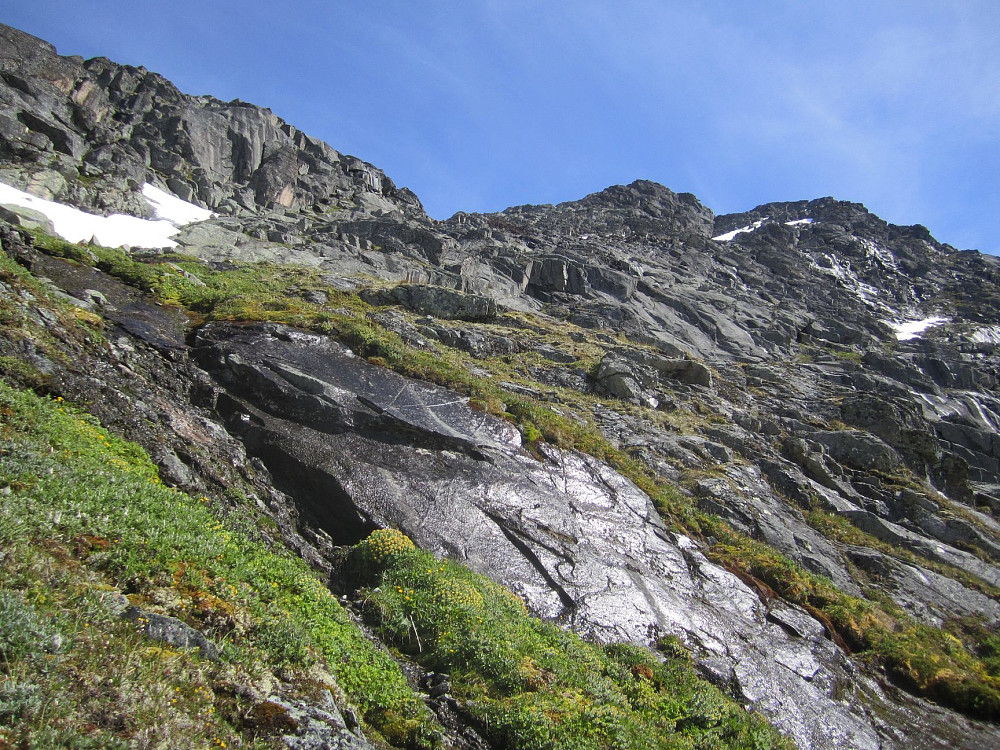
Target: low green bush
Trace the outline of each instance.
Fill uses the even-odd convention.
[[[26,605],[19,595],[11,591],[0,590],[0,666],[28,657],[38,656],[58,649],[61,639],[37,614],[32,607]]]

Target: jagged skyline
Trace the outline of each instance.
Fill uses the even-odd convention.
[[[568,201],[613,184],[644,178],[696,195],[717,213],[744,211],[769,201],[829,196],[862,202],[891,223],[924,223],[938,239],[958,247],[1000,253],[996,148],[1000,110],[1000,58],[990,37],[1000,18],[1000,8],[980,1],[944,8],[934,3],[848,3],[817,8],[782,2],[748,16],[732,2],[713,2],[692,10],[679,3],[626,2],[608,10],[603,4],[579,2],[541,9],[522,3],[423,4],[383,3],[376,9],[303,2],[276,15],[272,6],[224,2],[207,7],[182,0],[168,5],[14,0],[2,20],[56,44],[60,54],[101,55],[161,72],[188,93],[243,99],[269,107],[288,122],[386,170],[397,183],[414,189],[431,215],[442,219],[457,211],[495,211],[514,204]]]

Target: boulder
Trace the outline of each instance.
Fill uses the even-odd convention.
[[[487,321],[494,319],[497,314],[497,306],[494,300],[485,296],[469,294],[441,287],[412,284],[403,284],[387,289],[364,290],[361,297],[370,304],[379,305],[399,304],[413,311],[439,318],[452,320]]]
[[[120,616],[134,623],[151,639],[164,642],[178,648],[197,648],[203,658],[213,661],[219,661],[218,648],[206,638],[204,634],[176,618],[151,612],[135,607],[128,607]]]
[[[10,224],[27,230],[38,229],[48,234],[55,234],[51,220],[40,212],[23,206],[5,205],[0,205],[0,219]]]
[[[862,431],[840,430],[836,431],[824,431],[809,433],[808,439],[822,445],[833,459],[854,469],[888,473],[900,468],[902,461],[900,455],[890,446],[874,435]]]
[[[657,391],[661,387],[670,388],[672,381],[711,388],[713,382],[711,370],[703,363],[683,358],[668,358],[648,351],[625,349],[614,349],[604,355],[593,374],[598,389],[614,397],[637,404],[654,405],[660,401]]]
[[[730,687],[805,747],[879,747],[878,734],[867,717],[834,696],[858,683],[845,656],[822,635],[818,624],[791,628],[769,619],[767,607],[743,581],[708,561],[693,541],[666,531],[648,497],[629,482],[593,458],[540,445],[541,461],[522,453],[509,425],[470,409],[460,397],[359,361],[326,339],[273,326],[242,328],[211,326],[200,332],[196,354],[224,391],[218,403],[231,429],[320,527],[340,544],[356,540],[378,525],[400,528],[422,547],[460,559],[514,589],[540,616],[558,619],[596,640],[649,642],[661,634],[677,634],[695,650],[696,658],[727,665]]]

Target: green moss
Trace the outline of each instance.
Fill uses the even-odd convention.
[[[96,262],[96,256],[89,250],[91,246],[80,243],[72,243],[55,236],[46,233],[40,229],[34,229],[30,231],[34,238],[34,247],[50,255],[89,264]]]
[[[873,650],[879,654],[880,660],[897,680],[943,704],[958,707],[966,714],[993,720],[1000,718],[1000,682],[985,662],[969,653],[958,638],[940,629],[923,625],[912,624],[895,631],[876,631],[870,634]]]
[[[34,388],[40,388],[48,382],[49,378],[30,363],[23,360],[7,356],[0,356],[0,376],[11,381]]]
[[[200,262],[191,260],[182,255],[168,255],[139,259],[120,249],[89,245],[78,245],[35,231],[36,248],[51,255],[94,266],[131,285],[157,296],[161,302],[184,307],[211,320],[270,321],[308,327],[318,324],[323,307],[299,298],[298,293],[307,288],[323,289],[329,293],[331,306],[358,307],[358,298],[328,288],[320,282],[318,271],[304,267],[261,263],[247,264],[229,271],[217,271]]]
[[[971,642],[977,654],[981,659],[988,674],[996,678],[1000,678],[1000,633],[996,633],[996,625],[989,627],[978,623],[977,626],[972,632]]]
[[[103,322],[100,317],[50,294],[50,289],[4,253],[0,253],[0,280],[18,291],[16,295],[0,294],[0,325],[4,326],[5,338],[11,341],[26,341],[41,354],[56,360],[65,360],[65,344],[99,344],[103,342]],[[23,385],[40,386],[48,379],[31,364],[15,357],[5,356],[0,371]],[[50,327],[44,324],[38,314],[43,309],[47,317],[58,324]]]
[[[838,359],[848,362],[852,362],[861,365],[863,358],[863,354],[859,351],[847,349],[833,349],[831,353]]]
[[[804,515],[808,524],[829,538],[847,544],[864,546],[881,552],[891,557],[924,567],[960,582],[967,587],[980,591],[994,598],[1000,597],[1000,590],[965,570],[922,556],[902,547],[884,542],[872,535],[863,531],[842,516],[814,508]]]

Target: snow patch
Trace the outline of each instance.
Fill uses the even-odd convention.
[[[786,226],[793,226],[806,225],[814,223],[814,220],[811,218],[806,218],[802,219],[784,222]]]
[[[865,248],[866,254],[870,260],[874,260],[878,262],[887,269],[898,270],[897,261],[892,252],[867,239],[860,239],[861,244]]]
[[[765,217],[748,226],[734,230],[712,238],[715,241],[727,242],[733,240],[737,235],[741,233],[754,231],[762,226],[767,221],[769,217]]]
[[[143,189],[143,195],[159,218],[151,220],[120,214],[102,216],[88,213],[73,207],[36,197],[0,182],[0,204],[29,208],[45,215],[51,221],[54,233],[71,243],[93,241],[105,247],[119,247],[124,245],[146,248],[175,248],[178,244],[170,239],[185,224],[210,218],[211,213],[147,184]]]
[[[848,290],[867,306],[885,314],[893,314],[895,311],[888,307],[880,298],[880,292],[878,288],[860,280],[849,263],[835,255],[822,252],[819,257],[823,259],[822,264],[814,259],[812,263],[812,269],[835,278]]]
[[[976,328],[973,332],[970,337],[972,341],[977,343],[1000,344],[1000,326],[982,326]]]
[[[728,284],[729,289],[738,289],[746,292],[750,291],[743,279],[739,276],[735,267],[721,267],[716,274],[716,279],[719,283],[724,285]]]
[[[147,182],[142,189],[142,193],[147,202],[153,210],[157,219],[166,220],[179,227],[188,224],[213,218],[214,214],[208,210],[183,200]]]
[[[856,280],[851,270],[849,265],[843,264],[840,259],[833,255],[828,253],[822,253],[818,256],[824,260],[823,264],[813,258],[812,268],[824,274],[831,275],[840,280]]]
[[[928,318],[898,322],[885,321],[893,329],[898,340],[902,341],[911,340],[918,337],[930,328],[944,323],[951,322],[949,318],[937,316],[933,316]]]

